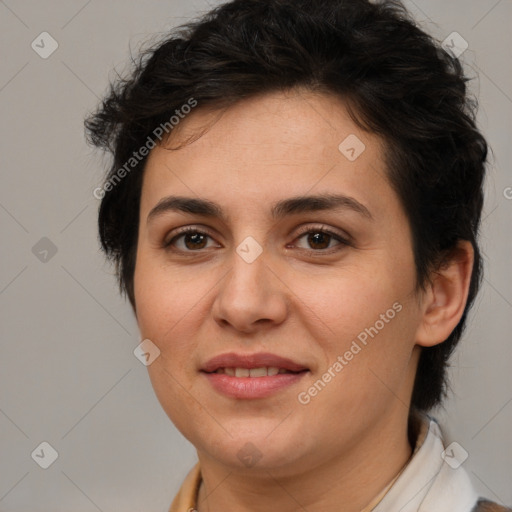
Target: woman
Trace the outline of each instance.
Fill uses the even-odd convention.
[[[220,6],[144,54],[132,76],[113,85],[101,108],[86,123],[91,143],[111,150],[115,159],[103,186],[94,193],[102,199],[98,225],[104,250],[116,262],[121,288],[130,299],[144,342],[140,345],[157,398],[173,423],[197,449],[198,460],[171,506],[171,512],[204,511],[453,511],[509,510],[479,497],[462,465],[468,453],[457,443],[445,447],[437,422],[426,414],[444,398],[446,364],[461,335],[481,278],[481,259],[477,238],[482,206],[487,144],[474,123],[475,106],[466,95],[465,78],[458,60],[417,27],[399,2],[372,3],[362,0],[236,0]]]

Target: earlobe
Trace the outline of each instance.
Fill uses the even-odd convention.
[[[474,261],[474,252],[471,242],[463,240],[459,242],[456,247],[450,253],[439,269],[434,272],[423,296],[421,313],[422,317],[416,336],[416,343],[421,346],[428,347],[436,345],[446,340],[460,321],[466,305]]]

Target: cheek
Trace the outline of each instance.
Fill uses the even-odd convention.
[[[134,276],[134,292],[137,309],[137,320],[142,336],[160,338],[165,331],[171,328],[173,322],[183,315],[182,311],[186,297],[183,288],[179,282],[179,273],[169,271],[143,248],[138,253]]]
[[[195,334],[200,325],[199,318],[204,318],[208,313],[207,301],[213,285],[205,274],[198,275],[189,271],[185,272],[153,261],[143,253],[137,263],[134,278],[134,286],[137,309],[137,321],[141,336],[149,339],[158,346],[168,365],[179,366],[180,362],[187,358],[194,349],[197,341]]]
[[[303,310],[311,322],[307,327],[322,348],[324,369],[329,369],[338,375],[345,375],[332,388],[340,386],[337,400],[346,401],[347,397],[341,391],[351,389],[351,396],[360,398],[382,392],[386,393],[386,387],[379,384],[379,377],[392,388],[397,388],[406,373],[414,343],[414,336],[417,325],[417,309],[409,293],[413,284],[414,271],[405,272],[393,264],[382,264],[371,267],[346,269],[334,279],[317,280],[314,293],[303,281],[302,289],[298,286],[294,289],[304,305]],[[338,355],[342,357],[342,370],[337,371],[331,367],[338,361]]]
[[[189,389],[195,375],[195,368],[191,361],[191,355],[196,348],[196,337],[193,329],[197,328],[198,322],[194,320],[200,312],[201,300],[209,287],[197,281],[194,286],[188,281],[183,281],[183,274],[170,270],[155,263],[144,254],[138,259],[134,277],[134,290],[137,307],[137,321],[142,339],[149,339],[160,349],[160,355],[147,369],[156,396],[165,412],[178,429],[186,436],[190,429],[190,418],[200,417],[201,411],[197,401],[190,393],[183,391]]]
[[[312,320],[317,322],[319,328],[335,343],[340,339],[353,338],[366,328],[372,326],[379,320],[381,315],[390,310],[385,320],[390,317],[394,318],[396,312],[393,308],[393,304],[404,301],[410,286],[405,279],[399,281],[390,270],[386,270],[384,265],[376,265],[378,269],[368,267],[364,268],[355,267],[345,268],[340,272],[328,274],[322,277],[316,276],[314,282],[304,276],[296,275],[293,289],[295,294],[305,306],[305,311],[310,310],[309,316]]]

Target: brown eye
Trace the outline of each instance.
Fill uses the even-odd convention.
[[[187,233],[183,235],[182,234],[185,246],[189,249],[201,249],[205,247],[205,242],[207,235],[199,233]]]
[[[312,250],[315,252],[320,252],[324,250],[330,249],[336,246],[342,246],[349,245],[347,240],[339,235],[324,229],[310,229],[302,234],[297,238],[300,239],[305,238],[308,245],[308,247],[301,247],[307,250]],[[330,245],[333,240],[337,242],[335,245]]]
[[[183,228],[180,233],[170,239],[170,240],[163,243],[164,248],[168,248],[172,247],[179,251],[190,252],[201,250],[207,248],[207,242],[210,235],[197,229],[192,227],[192,228]]]
[[[327,233],[321,232],[316,233],[309,233],[307,236],[307,240],[311,247],[315,249],[324,249],[328,248],[329,244],[333,237]]]

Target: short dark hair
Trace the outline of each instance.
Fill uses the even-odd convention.
[[[381,137],[385,143],[385,161],[389,180],[401,200],[411,225],[418,289],[425,287],[436,269],[461,240],[471,241],[474,251],[474,263],[466,307],[458,325],[442,344],[422,349],[411,401],[411,408],[427,411],[441,402],[447,391],[446,367],[451,354],[462,334],[468,313],[481,283],[482,263],[477,240],[483,202],[483,185],[488,148],[485,139],[475,126],[477,101],[468,94],[466,84],[468,80],[458,59],[422,30],[399,1],[335,0],[233,0],[215,8],[201,18],[176,28],[164,41],[141,53],[127,79],[119,77],[111,83],[109,92],[96,112],[88,117],[85,124],[89,142],[113,153],[113,162],[106,177],[107,183],[153,135],[157,126],[163,126],[174,112],[193,98],[202,107],[224,108],[252,96],[298,88],[333,94],[343,99],[358,126]],[[121,291],[127,294],[135,311],[136,307],[133,288],[144,158],[103,196],[99,210],[99,234],[103,250],[115,264]]]

